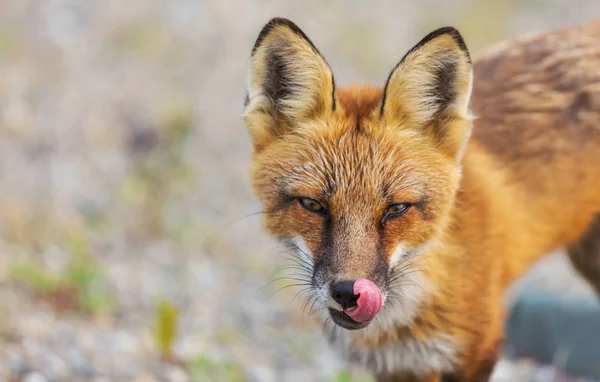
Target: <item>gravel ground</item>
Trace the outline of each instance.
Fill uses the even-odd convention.
[[[332,353],[322,337],[321,327],[301,311],[303,302],[282,281],[269,284],[283,265],[281,250],[261,232],[259,208],[251,194],[246,173],[250,146],[240,118],[249,50],[261,26],[273,15],[286,16],[298,22],[327,56],[341,85],[355,80],[380,84],[401,54],[430,29],[447,23],[460,27],[474,52],[495,40],[580,22],[600,12],[600,2],[584,0],[575,8],[568,0],[490,2],[471,0],[379,3],[305,1],[301,3],[266,1],[132,0],[128,1],[36,0],[0,1],[0,268],[0,380],[18,381],[348,381],[345,364]],[[573,278],[559,254],[524,281],[526,287],[545,284],[573,288],[575,293],[589,293]],[[502,360],[495,381],[557,381],[554,369],[542,368],[527,360]],[[158,323],[173,319],[172,334],[157,335]],[[162,315],[159,302],[164,301],[178,311],[174,316]],[[367,381],[365,374],[356,369],[353,381]]]

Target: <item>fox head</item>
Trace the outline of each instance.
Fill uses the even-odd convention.
[[[346,329],[366,328],[380,310],[391,310],[391,296],[404,296],[396,303],[407,312],[415,309],[419,299],[409,285],[418,270],[411,267],[443,233],[448,222],[459,184],[461,157],[471,130],[469,100],[472,84],[472,67],[470,57],[462,37],[453,27],[441,28],[429,34],[407,53],[389,75],[383,89],[365,88],[336,89],[334,77],[325,59],[304,33],[289,20],[277,18],[270,21],[261,31],[252,50],[244,117],[254,148],[251,169],[253,188],[263,208],[266,230],[290,247],[298,257],[299,271],[310,283],[314,300],[327,309],[333,321]]]

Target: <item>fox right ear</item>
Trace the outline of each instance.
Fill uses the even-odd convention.
[[[390,125],[407,125],[432,135],[443,150],[459,159],[470,133],[472,118],[469,109],[469,102],[473,78],[471,59],[463,38],[457,30],[451,27],[446,27],[435,30],[425,37],[407,53],[390,74],[385,86],[381,106],[381,117],[387,120]]]
[[[274,18],[265,25],[259,35],[252,51],[248,81],[248,94],[246,100],[244,115],[245,122],[252,138],[255,150],[259,150],[275,138],[292,130],[301,128],[302,122],[313,120],[335,109],[334,91],[335,87],[332,73],[324,58],[304,33],[291,21],[281,18]]]

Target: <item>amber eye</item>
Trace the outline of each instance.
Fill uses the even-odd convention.
[[[395,204],[389,207],[385,214],[384,219],[385,220],[401,216],[406,213],[409,209],[411,205],[408,203],[398,203],[400,204]]]
[[[313,199],[309,198],[298,198],[298,201],[301,206],[305,209],[311,212],[322,214],[326,214],[328,212],[327,211],[320,203]]]

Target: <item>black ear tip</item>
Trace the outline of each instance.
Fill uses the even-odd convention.
[[[445,27],[441,27],[431,32],[437,34],[435,35],[449,34],[461,36],[458,30],[455,27],[451,26],[443,26]]]
[[[252,55],[259,48],[265,38],[270,32],[274,28],[278,26],[285,26],[289,28],[296,33],[303,35],[303,33],[297,25],[290,20],[285,18],[279,17],[275,17],[270,19],[268,23],[264,25],[264,26],[260,32],[254,45],[252,51]]]
[[[265,25],[262,30],[261,33],[263,32],[268,33],[272,28],[280,25],[284,25],[290,28],[291,29],[299,29],[295,23],[290,20],[286,18],[280,17],[275,17],[271,19]]]
[[[286,18],[282,17],[273,17],[273,18],[269,20],[269,22],[265,25],[267,26],[271,24],[279,25],[284,24],[294,24],[292,21]]]
[[[436,38],[443,35],[447,35],[451,36],[459,47],[464,53],[468,60],[470,64],[471,61],[470,54],[464,39],[460,33],[455,27],[450,26],[447,26],[436,29],[424,37],[415,47],[415,48],[419,47]]]

